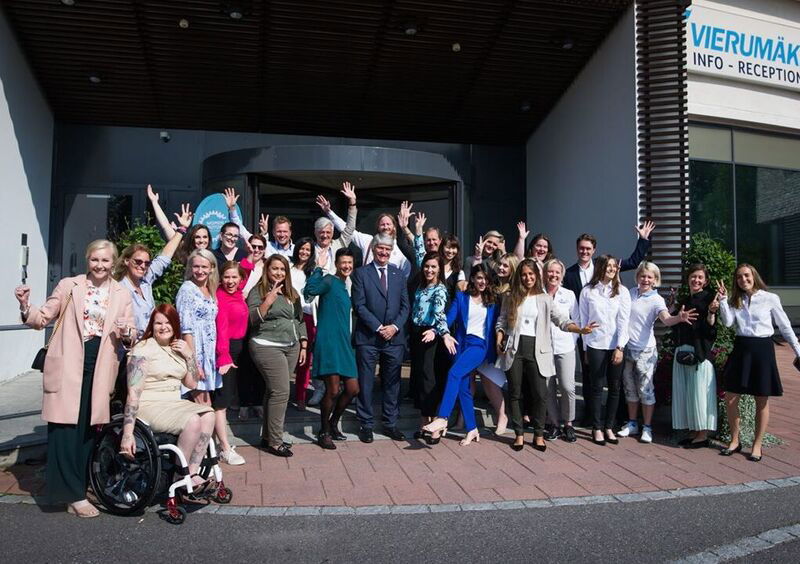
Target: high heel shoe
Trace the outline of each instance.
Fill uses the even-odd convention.
[[[532,445],[534,449],[540,452],[544,452],[548,449],[546,443],[541,445],[536,443],[534,438],[534,443],[533,441]]]
[[[606,431],[604,434],[605,439],[606,443],[613,445],[615,445],[619,444],[619,439],[613,436],[609,436],[612,434],[610,432]]]
[[[738,453],[742,451],[742,447],[741,443],[732,449],[730,448],[726,448],[722,449],[719,453],[720,456],[731,456],[736,453]]]
[[[599,440],[596,436],[596,432],[592,431],[592,442],[597,445],[601,446],[605,446],[606,444],[606,439],[605,441],[604,435],[601,434],[601,438]]]
[[[512,443],[511,446],[512,450],[516,451],[517,452],[522,451],[524,447],[524,441],[517,444],[515,443],[517,442]],[[522,436],[518,437],[522,439]]]
[[[433,421],[422,427],[422,431],[432,434],[438,431],[444,431],[447,427],[447,419],[443,418],[438,418]]]
[[[748,460],[751,461],[756,462],[760,462],[762,458],[763,455],[755,455],[751,453],[748,457]]]
[[[460,441],[460,446],[465,446],[469,445],[473,441],[477,443],[480,441],[480,437],[479,433],[477,429],[473,429],[466,434],[465,438]]]

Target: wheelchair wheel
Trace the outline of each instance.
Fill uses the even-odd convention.
[[[90,461],[90,481],[96,497],[109,512],[118,515],[129,515],[139,512],[151,503],[155,494],[161,471],[161,461],[158,446],[148,426],[137,420],[134,429],[134,436],[136,451],[134,460],[130,460],[119,453],[123,424],[120,419],[106,425],[100,433]]]
[[[233,494],[231,489],[226,486],[221,482],[218,487],[212,498],[213,501],[220,504],[228,504],[232,500]]]

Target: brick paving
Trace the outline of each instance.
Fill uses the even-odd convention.
[[[633,439],[621,439],[619,446],[596,446],[589,439],[589,434],[580,429],[578,443],[549,442],[547,452],[541,453],[527,446],[521,453],[510,450],[511,435],[500,438],[488,434],[468,447],[460,447],[457,437],[448,438],[433,447],[414,440],[403,442],[380,440],[368,445],[355,440],[339,443],[336,451],[325,451],[310,443],[294,446],[295,457],[287,459],[273,457],[253,447],[238,447],[248,463],[238,467],[223,466],[225,482],[234,490],[233,505],[279,507],[304,506],[312,507],[459,504],[537,500],[583,496],[619,495],[728,485],[800,476],[800,411],[796,407],[800,398],[800,374],[791,366],[792,352],[788,347],[777,347],[785,396],[770,400],[771,416],[769,431],[783,440],[785,444],[765,449],[762,463],[749,462],[743,454],[720,458],[717,449],[683,450],[669,443],[664,433],[656,433],[654,444],[644,445]],[[43,490],[43,466],[16,465],[0,474],[0,492],[35,496]]]

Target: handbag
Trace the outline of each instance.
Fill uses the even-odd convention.
[[[43,371],[46,357],[48,349],[52,341],[60,326],[64,316],[72,299],[72,293],[70,293],[65,305],[60,314],[54,326],[53,332],[48,340],[47,344],[38,351],[32,363],[31,368],[39,371]]]
[[[699,360],[696,354],[692,351],[680,351],[676,353],[675,359],[678,363],[682,365],[689,366],[694,366],[698,364]]]

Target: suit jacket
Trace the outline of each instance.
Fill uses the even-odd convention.
[[[388,291],[384,292],[375,265],[371,263],[355,270],[352,275],[352,298],[356,321],[353,339],[355,345],[381,345],[387,342],[376,332],[381,325],[395,325],[399,330],[388,344],[406,345],[406,332],[405,327],[410,311],[409,300],[406,285],[406,279],[400,269],[387,263],[387,281]]]
[[[62,279],[42,307],[38,308],[32,306],[25,323],[35,329],[42,329],[51,321],[57,319],[71,292],[72,297],[61,324],[49,347],[44,366],[42,417],[47,422],[67,424],[78,424],[83,371],[84,343],[82,334],[85,297],[88,289],[86,274]],[[94,371],[92,394],[91,425],[107,423],[110,417],[110,399],[118,372],[119,362],[120,339],[115,323],[118,318],[126,319],[129,325],[134,325],[131,296],[129,291],[114,280],[110,280],[109,302],[104,321],[103,332]]]
[[[546,293],[536,295],[536,303],[538,312],[535,326],[536,336],[535,358],[541,375],[545,377],[553,376],[556,372],[555,368],[551,335],[551,322],[562,330],[566,331],[569,324],[573,322],[568,316],[564,315],[554,308],[552,298]],[[514,328],[508,327],[508,305],[511,300],[505,299],[496,326],[496,331],[501,331],[508,335],[511,343],[504,354],[497,359],[496,367],[505,371],[510,369],[519,345],[521,326],[521,318],[518,314]]]
[[[622,260],[620,264],[620,272],[623,272],[636,269],[641,262],[643,261],[650,250],[651,243],[649,239],[644,239],[638,238],[636,246],[632,254],[627,258]],[[583,284],[580,277],[580,266],[576,263],[567,268],[562,285],[566,288],[574,292],[576,300],[580,301],[580,294],[583,288]],[[595,266],[597,259],[593,259]]]
[[[447,314],[447,325],[454,331],[453,335],[457,342],[457,355],[460,354],[466,345],[470,303],[471,301],[470,295],[466,292],[458,292],[453,299]],[[499,311],[497,304],[492,304],[487,307],[487,314],[484,326],[484,331],[486,347],[486,351],[485,362],[494,363],[496,359],[496,353],[494,329],[496,324]]]

